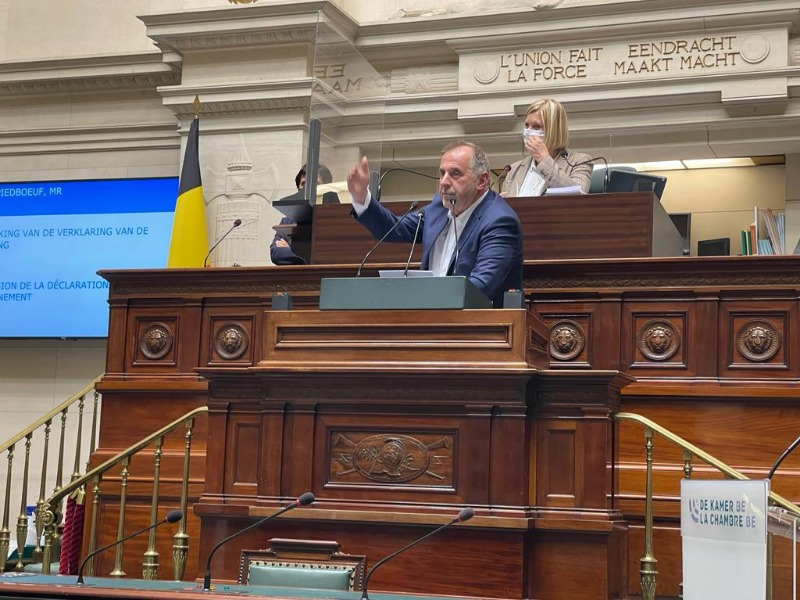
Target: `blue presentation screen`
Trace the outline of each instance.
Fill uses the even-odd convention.
[[[178,186],[178,178],[50,182],[32,183],[0,183],[0,337],[106,337],[108,327],[108,283],[96,274],[100,269],[163,268],[166,264]]]

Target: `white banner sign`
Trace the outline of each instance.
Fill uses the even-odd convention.
[[[681,488],[681,530],[682,534],[684,599],[689,600],[766,600],[767,533],[767,501],[769,490],[769,480],[737,481],[717,481],[683,480]]]

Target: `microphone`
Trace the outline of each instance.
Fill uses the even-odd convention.
[[[607,193],[609,174],[608,162],[606,158],[601,156],[594,157],[590,159],[578,162],[574,164],[567,159],[567,150],[562,150],[561,154],[569,166],[574,169],[575,168],[599,160],[603,161],[605,170],[604,175],[602,193]]]
[[[493,190],[495,184],[502,178],[509,173],[511,169],[511,165],[505,165],[502,170],[494,179],[490,185],[490,190]]]
[[[219,245],[235,228],[239,227],[242,223],[241,219],[237,218],[233,223],[231,227],[217,240],[208,252],[204,260],[203,265],[204,268],[208,266],[208,260],[212,253]]]
[[[422,537],[392,553],[380,560],[369,570],[365,578],[362,593],[361,600],[369,600],[368,591],[368,584],[372,575],[378,567],[405,551],[444,529],[456,523],[464,522],[470,519],[474,516],[474,511],[472,507],[466,507],[461,510],[457,516],[447,523],[440,526]]]
[[[364,266],[369,257],[374,251],[398,226],[405,217],[418,206],[419,202],[415,200],[408,209],[402,216],[398,218],[394,225],[390,228],[366,254],[360,264],[355,277],[360,277]]]
[[[210,591],[211,581],[211,574],[210,567],[213,556],[218,549],[223,545],[238,536],[257,527],[270,520],[277,517],[286,512],[299,506],[305,506],[315,502],[315,497],[313,493],[309,491],[304,493],[291,503],[273,514],[261,519],[239,531],[223,539],[214,546],[208,556],[203,584],[203,591]]]
[[[439,177],[401,167],[395,167],[387,170],[381,175],[378,181],[377,186],[377,192],[375,195],[376,200],[380,201],[381,189],[382,183],[384,178],[390,173],[398,171],[405,172],[424,177],[437,180],[439,179]]]
[[[184,516],[181,511],[176,509],[169,512],[164,519],[128,535],[122,538],[93,551],[86,556],[80,565],[78,572],[77,585],[84,585],[83,571],[88,561],[100,553],[135,536],[139,535],[152,529],[164,523],[174,523],[180,520]]]
[[[459,256],[458,239],[458,232],[456,220],[455,210],[455,206],[457,201],[456,197],[454,193],[449,193],[449,201],[452,207],[452,217],[453,227],[455,235],[455,247],[453,267],[453,274],[456,274],[458,260]]]
[[[788,455],[795,450],[798,445],[800,445],[800,437],[799,437],[787,447],[774,464],[769,471],[766,478],[771,479],[773,475],[779,466]]]
[[[418,222],[415,230],[414,239],[413,239],[407,263],[406,262],[404,273],[404,277],[407,277],[408,272],[410,263],[412,259],[413,253],[418,236],[420,228],[424,218],[424,211],[419,211],[416,215],[418,218]]]

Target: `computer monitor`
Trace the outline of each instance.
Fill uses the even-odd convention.
[[[660,201],[666,184],[666,177],[641,173],[618,170],[613,170],[610,172],[607,193],[616,193],[652,191]]]
[[[697,254],[699,256],[726,256],[730,255],[730,238],[716,238],[718,239],[700,240],[698,241]]]

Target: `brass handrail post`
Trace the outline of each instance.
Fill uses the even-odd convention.
[[[120,483],[120,504],[118,522],[117,540],[121,540],[124,536],[124,525],[126,510],[126,502],[128,481],[129,473],[130,457],[126,457],[122,462],[121,482]],[[124,577],[126,573],[122,570],[123,544],[117,544],[115,554],[115,566],[109,576],[119,578]]]
[[[191,450],[195,420],[194,418],[190,418],[186,422],[185,444],[183,474],[180,507],[183,516],[180,521],[177,532],[173,535],[173,573],[175,581],[182,580],[185,570],[189,546],[189,538],[186,532],[186,513],[188,505],[188,490]]]
[[[95,550],[96,546],[98,511],[101,493],[100,485],[102,480],[102,474],[98,473],[94,478],[94,484],[92,490],[92,504],[90,522],[89,545],[87,555],[88,556]],[[94,556],[87,563],[85,571],[87,575],[94,575]]]
[[[692,453],[685,449],[683,451],[684,464],[683,465],[684,479],[691,479],[693,472],[693,457]],[[678,596],[679,600],[683,598],[683,585],[682,581],[678,583],[679,591]]]
[[[95,388],[93,395],[93,400],[92,419],[90,431],[91,436],[89,448],[89,454],[87,458],[87,471],[88,469],[89,462],[96,449],[97,433],[97,421],[99,402],[100,394]]]
[[[0,530],[0,556],[7,557],[10,545],[10,532],[9,525],[11,505],[11,487],[13,463],[14,445],[10,445],[7,450],[8,458],[7,474],[4,503],[2,527]],[[0,560],[0,573],[5,571],[6,560]]]
[[[159,485],[162,450],[164,439],[162,435],[156,442],[154,457],[154,474],[150,516],[150,524],[153,528],[149,531],[148,547],[144,555],[142,573],[142,578],[152,580],[157,578],[159,566],[159,554],[156,548],[156,526],[158,515]]]
[[[73,467],[73,472],[71,476],[71,481],[73,481],[80,477],[80,451],[82,440],[83,417],[84,411],[84,401],[85,395],[82,395],[78,402],[78,419],[76,437],[76,449]]]
[[[653,554],[653,501],[652,497],[653,491],[653,430],[646,426],[645,433],[646,484],[645,521],[645,535],[644,554],[640,560],[640,578],[643,600],[654,600],[657,582],[656,580],[658,572],[656,569],[657,561]]]
[[[17,562],[14,571],[21,572],[24,566],[23,561],[23,554],[26,543],[28,522],[27,511],[27,491],[29,479],[30,453],[32,438],[32,431],[25,436],[25,455],[23,471],[21,505],[21,511],[17,521],[16,531],[17,537]]]
[[[44,522],[42,518],[47,503],[45,499],[48,459],[49,461],[49,445],[52,422],[52,419],[48,419],[45,423],[44,434],[44,441],[42,462],[39,497],[36,504],[34,524],[35,522],[36,540],[32,556],[33,562],[42,562],[42,548],[40,542],[44,527]]]
[[[688,450],[683,450],[684,462],[683,470],[685,479],[691,479],[693,471],[693,466],[692,462],[693,458],[692,454]]]
[[[60,412],[60,435],[58,456],[57,463],[56,475],[55,490],[59,489],[63,484],[64,454],[66,439],[66,427],[68,408],[66,408]]]

